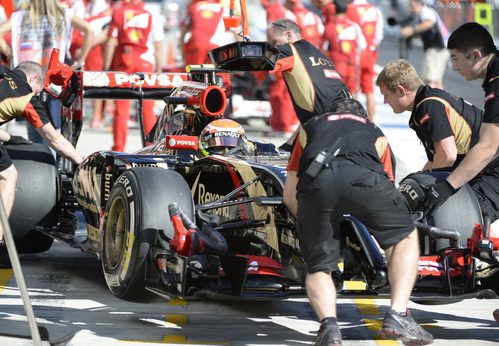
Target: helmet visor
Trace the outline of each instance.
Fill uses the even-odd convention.
[[[227,137],[223,136],[225,137],[213,137],[207,140],[205,146],[206,148],[219,147],[233,147],[242,146],[244,145],[244,141],[240,138],[234,137]]]

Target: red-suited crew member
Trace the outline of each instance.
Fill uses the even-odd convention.
[[[109,24],[111,20],[112,10],[106,0],[81,0],[72,7],[77,14],[88,22],[93,31],[94,35],[92,43],[92,47],[85,61],[85,70],[92,71],[102,71],[104,68],[104,61],[103,50],[104,44],[107,39]],[[91,128],[99,128],[103,126],[104,110],[104,100],[96,99],[92,101],[93,105],[92,114],[90,125]],[[78,56],[83,44],[84,34],[80,30],[74,29],[72,35],[72,39],[70,47],[71,56]]]
[[[377,49],[383,37],[383,16],[380,10],[375,6],[371,4],[366,0],[354,0],[347,6],[347,17],[357,23],[361,28],[367,44],[366,49],[361,51],[360,56],[360,91],[366,96],[367,111],[372,122],[375,118],[375,108],[376,102],[374,92],[374,80],[375,74],[374,67],[377,63],[378,57]]]
[[[185,65],[211,63],[208,55],[209,51],[220,46],[234,41],[234,36],[231,32],[227,32],[224,25],[223,20],[224,9],[219,0],[192,0],[188,7],[186,16],[181,23],[180,46],[181,44]]]
[[[340,100],[350,97],[348,90],[335,68],[334,64],[323,54],[321,50],[302,38],[299,28],[296,23],[288,19],[282,19],[270,24],[267,30],[267,41],[278,50],[278,58],[274,71],[282,73],[293,102],[296,114],[302,125],[306,123],[311,117],[328,112]]]
[[[297,127],[299,122],[294,109],[291,98],[289,94],[283,77],[281,73],[276,73],[268,78],[273,78],[272,82],[269,86],[269,100],[272,110],[272,115],[270,119],[270,124],[273,130],[287,134],[292,133]],[[280,0],[263,0],[261,5],[265,8],[267,16],[267,22],[271,23],[284,18],[295,20],[295,15],[281,4]]]
[[[330,21],[326,26],[323,39],[324,39],[323,48],[328,53],[329,57],[334,64],[338,72],[352,94],[356,94],[359,90],[360,70],[360,54],[366,47],[366,42],[360,26],[348,18],[346,14],[347,8],[347,0],[335,0],[336,15],[334,21]]]
[[[344,99],[336,104],[343,111],[318,115],[309,120],[301,129],[288,166],[283,198],[290,211],[297,216],[297,229],[307,270],[306,289],[310,302],[320,321],[321,326],[314,345],[341,345],[342,337],[337,322],[335,285],[330,274],[337,269],[337,263],[340,256],[339,225],[342,215],[351,214],[366,225],[387,255],[388,275],[391,287],[391,306],[384,318],[382,333],[391,338],[401,338],[414,344],[427,344],[432,342],[432,336],[419,326],[406,310],[417,273],[419,254],[418,237],[407,201],[388,178],[380,158],[379,133],[374,124],[367,119],[361,105],[353,99]],[[323,151],[337,153],[336,157],[326,154],[324,159],[319,159]]]
[[[144,2],[140,0],[123,1],[122,6],[114,10],[109,29],[109,36],[106,46],[104,65],[106,70],[110,68],[117,71],[122,71],[132,74],[136,72],[161,72],[162,54],[162,46],[164,35],[162,23],[158,15],[147,11],[144,7]],[[116,100],[113,131],[114,143],[112,150],[119,151],[124,151],[127,137],[130,104],[130,100]],[[153,109],[154,105],[153,101],[143,101],[143,126],[146,134],[152,129],[156,120]]]
[[[294,18],[288,18],[295,22],[300,27],[302,38],[307,41],[311,43],[317,47],[320,47],[322,39],[322,35],[324,31],[324,26],[321,19],[319,15],[307,9],[300,0],[285,0],[284,6],[294,14]]]
[[[320,12],[322,16],[322,20],[324,24],[327,24],[329,21],[334,20],[334,16],[336,13],[336,11],[334,3],[332,0],[311,0],[311,3],[313,7],[320,11]]]
[[[43,90],[44,78],[44,71],[40,64],[30,61],[23,61],[12,71],[0,64],[0,125],[19,117],[25,118],[46,141],[49,145],[61,155],[77,164],[82,163],[82,158],[70,142],[65,139],[53,126],[40,101],[38,95]],[[9,216],[13,205],[18,174],[2,142],[0,142],[0,193],[7,216]],[[10,264],[3,239],[3,232],[0,227],[0,267],[9,267]],[[5,137],[5,132],[1,138],[5,144],[22,144],[27,143],[17,136]]]

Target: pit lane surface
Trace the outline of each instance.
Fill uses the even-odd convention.
[[[132,303],[115,298],[108,290],[102,275],[100,262],[92,255],[56,243],[51,250],[43,254],[24,256],[21,261],[38,324],[47,327],[50,334],[73,330],[78,331],[71,341],[71,345],[105,345],[138,344],[143,345],[155,343],[201,345],[310,345],[319,326],[306,298],[301,298],[270,302],[228,302],[168,300],[159,297],[143,303]],[[496,345],[499,341],[499,324],[492,319],[492,310],[499,307],[498,300],[478,300],[474,299],[448,305],[430,306],[411,304],[412,313],[436,338],[435,345],[447,345],[452,342],[456,345]],[[393,341],[379,339],[379,331],[388,301],[367,299],[339,299],[338,310],[345,345],[398,345]],[[27,329],[21,299],[11,270],[0,270],[0,331],[8,327],[10,332],[20,332]],[[0,345],[18,345],[29,344],[25,341],[0,337]]]

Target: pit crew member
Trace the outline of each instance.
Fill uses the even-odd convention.
[[[467,182],[473,182],[475,192],[479,191],[479,198],[484,214],[493,221],[499,219],[499,167],[497,163],[499,152],[499,60],[493,38],[484,27],[476,23],[466,23],[454,31],[449,38],[448,45],[454,69],[460,73],[466,80],[483,79],[482,86],[485,92],[485,106],[483,120],[480,129],[479,141],[473,147],[463,160],[449,176],[446,180],[431,187],[427,196],[427,205],[426,210],[430,211],[443,203],[458,189]]]
[[[366,41],[367,46],[366,49],[361,51],[360,56],[360,91],[366,96],[366,107],[371,121],[375,120],[375,112],[376,102],[374,92],[374,80],[375,74],[374,67],[377,63],[378,57],[377,49],[383,38],[383,16],[380,10],[366,0],[354,0],[347,6],[347,17],[355,22],[359,24]]]
[[[123,6],[114,9],[109,29],[109,37],[105,48],[104,67],[107,71],[110,67],[117,71],[123,71],[130,74],[137,72],[161,72],[162,56],[162,47],[164,35],[162,24],[158,14],[152,14],[144,8],[144,2],[140,0],[123,1]],[[111,150],[124,151],[127,137],[130,104],[130,100],[115,100],[115,106],[113,132],[114,144]],[[144,130],[147,135],[157,121],[154,113],[154,101],[143,101],[143,120]]]
[[[338,226],[343,214],[352,214],[367,226],[387,255],[389,280],[391,287],[391,306],[384,318],[382,334],[390,338],[400,338],[404,343],[427,344],[432,342],[432,336],[417,324],[406,309],[416,277],[419,255],[418,237],[408,203],[389,179],[383,168],[377,148],[379,136],[375,126],[363,114],[362,106],[356,101],[347,99],[337,103],[350,103],[350,108],[344,107],[342,113],[328,113],[312,117],[301,129],[289,163],[283,198],[290,211],[297,216],[297,229],[307,269],[306,287],[309,300],[321,323],[320,329],[314,345],[341,345],[342,337],[337,323],[336,304],[336,293],[331,274],[337,267],[337,262],[340,255]]]
[[[322,114],[332,109],[335,103],[350,96],[347,88],[335,68],[333,63],[316,47],[301,37],[300,29],[296,23],[288,19],[282,19],[271,23],[267,30],[267,40],[270,44],[278,49],[278,59],[273,73],[282,72],[296,112],[301,124],[306,123],[309,119],[318,114]]]
[[[334,64],[338,72],[347,86],[351,94],[355,95],[359,89],[360,73],[360,54],[366,47],[366,41],[359,25],[347,17],[347,0],[334,0],[336,11],[335,19],[327,24],[323,37],[323,50],[327,52],[329,57]]]
[[[1,65],[0,69],[0,125],[5,123],[17,117],[24,117],[49,144],[55,150],[62,156],[78,164],[83,160],[71,143],[64,138],[52,125],[49,118],[39,100],[38,96],[43,89],[44,81],[44,73],[41,65],[31,61],[23,61],[12,71]],[[0,142],[0,193],[7,216],[9,216],[14,202],[16,184],[18,175],[17,171],[9,157],[4,145]],[[3,241],[3,230],[0,228],[0,266],[9,267],[10,263],[5,245]]]
[[[411,64],[403,60],[399,60],[387,64],[379,74],[376,81],[384,98],[385,103],[389,104],[395,113],[401,113],[405,111],[412,112],[408,125],[414,130],[424,146],[428,160],[422,170],[446,169],[450,171],[458,165],[470,150],[478,141],[483,112],[463,99],[454,96],[441,89],[433,88],[424,84]]]
[[[287,90],[285,82],[281,73],[275,73],[268,76],[270,82],[268,88],[268,96],[272,111],[270,119],[270,124],[273,131],[282,132],[286,137],[292,134],[298,126],[299,122],[295,112],[291,98]],[[295,14],[281,4],[280,0],[262,0],[262,6],[265,8],[267,17],[267,22],[271,23],[284,18],[287,18],[292,20],[296,18]]]
[[[219,0],[209,0],[205,1],[197,0],[192,0],[187,9],[187,13],[180,26],[180,45],[182,48],[183,56],[185,65],[211,63],[208,54],[211,50],[225,44],[233,42],[235,38],[233,33],[226,30],[223,22],[224,8]]]

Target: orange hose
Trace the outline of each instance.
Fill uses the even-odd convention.
[[[243,35],[246,39],[249,34],[249,26],[247,14],[246,4],[246,0],[240,0],[241,10],[241,14],[243,18],[242,22],[243,28]]]
[[[234,0],[230,0],[229,9],[230,12],[229,13],[230,17],[234,16],[233,15],[234,9],[235,3],[234,5]]]

